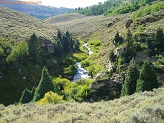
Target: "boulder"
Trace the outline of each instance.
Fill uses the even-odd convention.
[[[126,29],[127,28],[131,26],[130,25],[134,22],[133,21],[132,19],[128,19],[125,24]]]

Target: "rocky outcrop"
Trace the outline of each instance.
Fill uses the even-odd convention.
[[[128,19],[125,24],[126,29],[127,28],[131,26],[130,25],[134,22],[133,21],[132,19]]]
[[[107,24],[107,28],[111,27],[112,25],[113,27],[113,22],[111,22]]]
[[[162,10],[157,12],[156,12],[148,15],[141,18],[136,21],[137,24],[140,25],[148,23],[152,23],[160,20],[160,19],[164,18],[164,10]]]

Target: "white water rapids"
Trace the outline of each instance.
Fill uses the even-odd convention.
[[[77,71],[72,81],[74,82],[75,81],[79,79],[84,79],[91,78],[91,76],[89,76],[87,70],[86,70],[83,68],[82,67],[80,63],[81,62],[78,62],[76,63],[77,67]],[[82,45],[87,48],[89,56],[90,55],[93,53],[89,47],[88,48],[88,43],[86,43]]]

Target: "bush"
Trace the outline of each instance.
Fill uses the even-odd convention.
[[[63,102],[63,97],[58,95],[58,94],[51,91],[46,93],[45,94],[44,98],[40,99],[37,103],[38,104],[44,105],[45,104],[55,104]]]
[[[71,83],[70,80],[66,79],[67,78],[62,78],[58,77],[58,78],[53,79],[53,83],[58,86],[59,86],[60,90],[61,91],[65,89],[63,88]]]
[[[64,95],[65,93],[66,98],[68,101],[71,100],[75,100],[80,102],[85,101],[85,100],[87,97],[90,91],[90,86],[93,81],[92,79],[84,80],[86,79],[81,79],[79,80],[78,80],[75,82],[68,84],[70,85],[65,86],[64,91]]]
[[[29,51],[28,44],[24,41],[20,43],[16,46],[15,45],[11,53],[7,58],[6,60],[9,62],[17,62],[24,61],[27,56],[29,55],[29,53],[28,49]]]
[[[91,65],[90,64],[89,60],[85,60],[81,62],[81,66],[83,67],[87,67]]]

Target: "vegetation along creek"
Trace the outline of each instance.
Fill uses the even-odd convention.
[[[83,69],[80,62],[76,62],[77,67],[77,71],[72,81],[74,82],[79,79],[84,79],[91,78],[90,74],[89,76],[87,71],[86,69],[85,71],[84,67]],[[84,43],[83,46],[86,47],[87,50],[89,55],[91,55],[93,53],[89,47],[88,48],[88,43]]]

